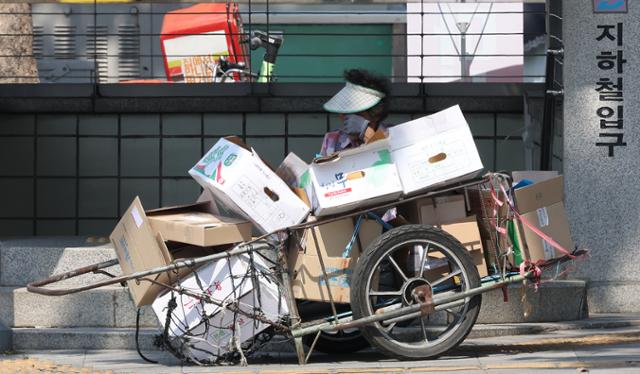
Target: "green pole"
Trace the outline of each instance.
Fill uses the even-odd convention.
[[[263,61],[261,67],[259,76],[257,80],[260,83],[266,83],[270,81],[274,70],[275,65],[276,64],[265,61]]]

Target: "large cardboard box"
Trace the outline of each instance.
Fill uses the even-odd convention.
[[[425,198],[419,199],[402,204],[399,208],[399,213],[411,223],[419,223],[434,226],[457,221],[463,219],[467,216],[464,196],[460,195],[452,195],[448,196],[442,196],[431,198]]]
[[[210,190],[215,199],[218,206],[222,205],[230,212],[252,221],[262,233],[268,233],[298,224],[307,216],[309,209],[306,204],[295,195],[291,190],[259,157],[254,151],[248,149],[237,137],[230,137],[220,139],[207,153],[188,173],[204,188]]]
[[[184,250],[170,252],[165,244],[163,236],[152,228],[138,197],[136,197],[114,229],[110,236],[110,240],[114,245],[119,262],[123,274],[130,274],[141,271],[148,270],[167,265],[177,258],[196,257],[210,254],[218,250],[211,248],[188,248]],[[189,273],[190,269],[184,268],[176,273],[172,272],[167,272],[146,277],[140,281],[132,280],[127,282],[132,298],[136,306],[149,305],[164,288],[144,279],[148,279],[167,284],[171,284]]]
[[[207,322],[198,325],[191,331],[194,335],[203,337],[208,343],[198,342],[190,349],[192,354],[202,359],[211,358],[199,349],[211,349],[219,355],[232,351],[232,339],[234,334],[238,337],[238,341],[242,343],[250,339],[269,327],[271,325],[238,313],[236,318],[233,313],[220,311],[210,317]],[[275,288],[261,283],[259,292],[253,291],[244,295],[238,299],[238,307],[245,313],[251,315],[255,312],[254,307],[260,307],[264,317],[273,322],[277,322],[284,315],[288,313],[288,308],[286,302]]]
[[[241,242],[251,240],[252,224],[245,220],[214,215],[208,212],[208,202],[197,204],[152,210],[146,212],[152,228],[157,232],[161,233],[165,240],[175,241],[204,247]]]
[[[488,270],[483,251],[483,247],[479,229],[475,216],[469,216],[444,224],[442,224],[436,226],[455,238],[467,249],[480,276],[480,277],[488,276]],[[432,249],[429,253],[429,258],[426,265],[424,274],[429,281],[435,281],[444,274],[450,273],[450,264],[442,253]],[[410,251],[408,259],[408,270],[417,273],[420,267],[424,249],[422,246],[418,246]]]
[[[330,298],[328,294],[327,285],[330,287],[333,300],[338,303],[349,303],[351,275],[358,259],[364,249],[382,233],[382,227],[378,222],[371,220],[363,220],[360,228],[359,239],[354,242],[348,258],[343,257],[343,251],[352,238],[354,231],[354,221],[349,218],[317,226],[313,229],[316,239],[315,241],[310,228],[296,233],[290,237],[288,261],[292,272],[292,285],[294,297],[298,299],[329,302]],[[327,274],[327,280],[323,275],[318,251],[320,252]]]
[[[511,174],[514,185],[525,179],[529,180],[534,183],[540,182],[554,178],[558,176],[558,171],[554,171],[512,171]]]
[[[470,216],[459,221],[441,225],[441,229],[456,238],[468,251],[471,256],[472,260],[478,271],[480,277],[488,276],[488,270],[483,251],[482,241],[476,218],[475,216]]]
[[[521,214],[525,214],[542,207],[551,205],[555,203],[563,201],[563,176],[558,176],[553,178],[549,179],[520,188],[514,190],[515,203],[518,210]]]
[[[396,167],[391,158],[387,140],[383,139],[372,143],[314,160],[310,167],[310,175],[313,194],[312,199],[315,216],[334,214],[377,203],[394,200],[402,194],[402,188]]]
[[[211,358],[207,353],[223,354],[232,350],[232,338],[235,332],[240,344],[270,326],[242,314],[223,309],[221,305],[237,302],[239,309],[251,315],[255,313],[255,308],[259,308],[265,318],[276,323],[281,316],[288,314],[288,307],[275,281],[266,278],[272,273],[260,256],[243,254],[210,263],[198,269],[195,273],[181,281],[179,287],[197,294],[207,294],[216,303],[208,303],[196,297],[170,292],[164,293],[153,302],[152,307],[160,321],[165,321],[167,316],[167,307],[172,297],[176,297],[177,306],[172,314],[169,329],[170,336],[181,336],[188,332],[190,336],[195,336],[203,340],[192,341],[193,346],[189,348],[192,354],[199,359]]]
[[[495,270],[501,266],[501,262],[496,256],[497,250],[496,243],[499,239],[502,243],[501,251],[505,251],[509,241],[505,237],[498,235],[494,226],[495,218],[494,211],[501,219],[505,219],[510,207],[506,204],[498,206],[491,194],[491,191],[483,186],[479,186],[468,189],[469,205],[469,210],[471,214],[475,214],[478,218],[480,232],[484,245],[485,254],[490,268]],[[534,183],[550,179],[558,175],[558,171],[512,171],[513,184],[517,184],[526,179]],[[521,236],[516,227],[514,233],[509,236],[514,236],[518,246],[514,250],[518,251],[522,246],[519,236]],[[515,254],[511,260],[512,264],[516,266],[520,264],[522,253]],[[504,201],[505,197],[501,190],[496,187],[496,193],[499,200]]]
[[[563,176],[557,176],[522,188],[516,189],[514,195],[516,207],[525,219],[535,227],[550,237],[567,250],[572,251],[574,247],[563,203]],[[543,259],[550,259],[564,255],[522,223],[519,237],[521,241],[520,249],[522,249],[524,258],[533,262]]]
[[[392,159],[397,166],[404,193],[409,194],[446,182],[452,182],[470,177],[482,170],[483,166],[469,127],[458,105],[456,105],[440,112],[389,128],[389,141]]]

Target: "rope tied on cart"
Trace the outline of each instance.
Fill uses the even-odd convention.
[[[513,192],[509,182],[509,178],[501,173],[489,173],[490,187],[490,194],[495,204],[493,210],[493,215],[492,220],[494,227],[502,236],[507,237],[507,231],[505,227],[501,227],[497,217],[499,208],[506,204],[508,208],[506,222],[510,220],[517,220],[529,229],[552,247],[557,250],[569,259],[573,260],[584,257],[588,255],[588,251],[584,249],[578,250],[576,247],[572,252],[561,245],[548,235],[543,232],[530,222],[516,209],[515,204],[512,198]],[[523,277],[526,273],[537,290],[543,281],[541,281],[543,269],[557,262],[552,260],[540,260],[533,262],[529,260],[524,260],[519,266],[518,271]],[[499,191],[504,196],[504,200],[499,198],[495,185],[499,185]],[[509,247],[508,252],[501,254],[506,258],[511,252],[513,247]],[[555,276],[558,277],[566,273],[571,269],[567,269]],[[508,188],[512,193],[506,192]]]
[[[247,365],[247,357],[256,352],[271,339],[276,331],[288,331],[281,318],[281,280],[282,266],[257,249],[238,256],[227,254],[222,260],[226,275],[217,282],[212,269],[219,269],[215,263],[210,265],[210,276],[196,271],[205,268],[193,269],[191,287],[163,285],[173,293],[166,308],[167,314],[161,345],[183,361],[203,366],[236,364]],[[266,284],[270,284],[269,292],[274,293],[276,289],[278,295],[272,297],[278,298],[277,313],[265,313],[264,297],[262,287]],[[196,319],[185,319],[189,312],[197,312]]]
[[[538,290],[541,283],[542,270],[540,266],[545,260],[540,260],[533,263],[529,260],[525,260],[525,261],[521,263],[519,267],[519,271],[520,275],[524,277],[524,276],[528,274],[528,277],[532,282],[536,291]]]

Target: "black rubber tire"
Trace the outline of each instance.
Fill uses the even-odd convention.
[[[368,292],[367,288],[368,280],[380,258],[384,256],[393,247],[409,240],[427,240],[438,243],[451,250],[451,256],[457,258],[466,275],[469,288],[474,288],[480,286],[480,278],[468,252],[459,241],[440,229],[423,225],[406,225],[389,230],[373,242],[367,249],[357,264],[352,278],[351,297],[351,305],[355,319],[371,316],[367,304]],[[470,298],[466,306],[466,310],[461,317],[457,329],[447,338],[431,347],[411,347],[401,346],[382,332],[380,323],[376,323],[362,327],[360,330],[365,339],[380,352],[390,357],[401,359],[426,359],[435,358],[460,344],[470,332],[477,318],[481,303],[481,294]]]
[[[368,341],[364,338],[359,330],[356,331],[331,333],[321,332],[315,345],[314,350],[329,354],[349,354],[357,352],[369,347],[371,346]],[[303,337],[304,344],[310,347],[312,344],[316,334],[311,334]]]
[[[368,341],[364,338],[358,329],[353,331],[339,332],[333,333],[321,332],[314,348],[314,350],[329,354],[350,354],[364,349],[370,347]],[[329,303],[313,302],[298,303],[299,312],[304,320],[314,319],[326,317],[332,315],[332,312]],[[308,348],[312,345],[316,335],[315,334],[303,335],[303,342]],[[335,304],[339,314],[350,310],[349,305],[343,304]]]

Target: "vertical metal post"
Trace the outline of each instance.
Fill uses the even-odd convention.
[[[541,141],[540,170],[550,170],[552,166],[553,145],[553,141],[555,118],[555,96],[557,92],[553,90],[555,78],[555,56],[562,51],[548,50],[546,58],[545,87],[544,106],[541,137]]]
[[[278,261],[284,270],[282,273],[283,290],[288,304],[291,322],[291,328],[292,330],[300,326],[301,320],[293,292],[292,287],[291,279],[289,275],[289,267],[287,255],[290,233],[289,236],[285,241],[285,243],[278,246]],[[299,365],[304,365],[306,361],[305,356],[304,347],[302,341],[302,337],[294,337],[294,342]]]
[[[337,311],[335,305],[334,300],[332,296],[331,289],[329,282],[329,280],[324,262],[322,253],[320,252],[319,243],[316,236],[315,231],[315,227],[312,227],[308,230],[311,232],[314,242],[316,251],[321,267],[327,290],[327,293],[329,297],[330,304],[332,311],[334,319],[336,320],[338,319],[337,315]]]
[[[553,150],[553,140],[555,120],[556,100],[555,96],[562,95],[562,87],[555,87],[557,73],[555,59],[559,56],[563,54],[562,29],[562,0],[546,0],[546,22],[547,44],[545,79],[545,87],[544,106],[541,139],[540,170],[549,170],[552,168]]]
[[[466,82],[467,78],[467,71],[466,50],[466,33],[465,35],[466,30],[464,31],[460,30],[461,32],[461,47],[460,51],[461,55],[460,57],[461,67],[461,76],[460,81],[465,82]]]

